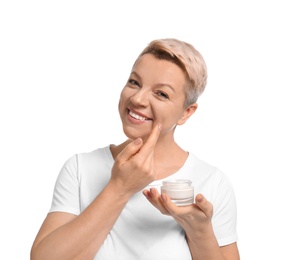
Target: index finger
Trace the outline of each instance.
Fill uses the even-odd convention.
[[[157,124],[152,130],[152,131],[144,145],[142,146],[141,151],[141,152],[146,153],[150,153],[154,148],[157,142],[161,129],[161,124]]]

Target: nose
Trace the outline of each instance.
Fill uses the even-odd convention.
[[[149,95],[148,91],[142,88],[140,89],[130,97],[130,101],[136,106],[147,107],[149,103]]]

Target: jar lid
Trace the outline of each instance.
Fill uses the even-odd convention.
[[[177,188],[181,189],[188,188],[192,187],[192,181],[185,179],[179,179],[175,180],[169,180],[163,181],[163,186],[167,187],[168,188]]]

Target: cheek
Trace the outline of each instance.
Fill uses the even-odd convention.
[[[120,95],[119,102],[118,103],[118,107],[120,111],[120,108],[126,99],[124,89],[123,89]]]
[[[120,112],[121,103],[121,99],[120,97],[118,104],[118,111]]]
[[[183,113],[182,111],[176,111],[171,109],[169,112],[162,113],[159,119],[163,121],[162,123],[166,125],[167,129],[172,129],[177,125],[179,121],[182,117]]]
[[[120,115],[121,119],[126,114],[127,108],[129,101],[129,96],[127,92],[123,90],[120,95],[119,101],[118,104],[118,111]]]
[[[130,95],[129,91],[125,88],[123,88],[122,92],[121,90],[120,98],[120,102],[125,102],[128,98]]]

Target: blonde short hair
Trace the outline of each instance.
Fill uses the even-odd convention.
[[[191,44],[172,38],[165,39],[161,39],[155,40],[149,43],[147,47],[143,50],[139,56],[140,57],[145,54],[151,54],[160,59],[168,60],[178,65],[187,75],[188,81],[188,85],[186,89],[186,96],[185,105],[186,107],[196,102],[198,98],[203,92],[206,86],[207,82],[207,68],[204,60],[202,56]]]

